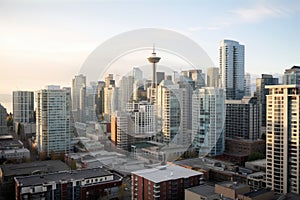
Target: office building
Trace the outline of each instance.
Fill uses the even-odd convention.
[[[86,77],[83,75],[81,74],[76,76],[74,77],[76,78],[72,79],[72,109],[75,123],[76,122],[84,122],[85,118],[84,120],[85,111],[84,110],[85,106],[86,88]]]
[[[285,85],[294,84],[294,85],[296,84],[300,84],[300,66],[294,66],[289,69],[286,69],[283,76],[283,83],[281,84]]]
[[[13,91],[13,110],[14,122],[29,123],[35,122],[34,119],[34,92],[30,91]]]
[[[117,198],[118,196],[119,187],[122,183],[122,177],[114,173],[112,173],[102,168],[95,168],[89,169],[70,171],[57,172],[49,174],[20,177],[15,177],[16,198],[14,199],[18,200],[29,199],[29,200],[36,199],[70,199],[74,200],[87,199],[99,199],[103,197],[110,199]]]
[[[134,82],[139,81],[141,81],[143,78],[143,71],[138,67],[134,67],[133,70],[133,74]]]
[[[266,100],[267,101],[266,124],[266,178],[267,187],[277,192],[285,194],[290,192],[296,194],[300,193],[300,174],[299,166],[300,154],[299,139],[300,135],[299,122],[300,113],[299,109],[300,101],[300,85],[275,85],[273,86],[266,86],[269,90]]]
[[[266,129],[265,131],[266,125],[266,95],[270,94],[269,93],[269,89],[266,88],[267,85],[278,85],[278,78],[274,78],[272,75],[266,74],[262,74],[261,78],[257,78],[256,81],[256,90],[257,102],[259,106],[259,130],[260,136],[263,135],[265,135]]]
[[[253,140],[257,140],[259,137],[259,132],[258,128],[259,124],[259,108],[257,102],[257,97],[245,97],[241,100],[225,100],[226,107],[226,111],[225,132],[225,136],[231,138],[240,138]]]
[[[250,73],[246,73],[245,75],[244,82],[244,96],[249,96],[253,95],[251,93],[251,77]]]
[[[114,144],[119,148],[127,150],[130,146],[128,142],[128,134],[131,133],[131,129],[132,127],[130,123],[130,113],[120,111],[116,111],[111,117],[111,139]]]
[[[71,104],[70,99],[70,90],[60,89],[60,86],[47,86],[46,89],[43,89],[36,92],[36,104],[37,108],[36,113],[36,123],[37,145],[40,156],[49,156],[54,153],[55,155],[68,153],[70,150],[70,108]]]
[[[134,90],[133,86],[134,82],[134,77],[132,76],[123,76],[121,79],[119,89],[119,110],[121,111],[125,111],[127,103],[131,102],[133,99],[133,94]]]
[[[184,199],[184,189],[199,185],[202,178],[202,173],[174,165],[166,165],[154,168],[141,170],[137,171],[131,173],[132,179],[132,199],[142,200],[145,199],[152,199],[150,200],[159,199]]]
[[[221,88],[225,89],[226,95],[226,99],[231,99],[238,100],[243,98],[244,94],[244,45],[239,44],[239,42],[231,40],[222,40],[220,44],[220,84]]]
[[[209,155],[213,156],[220,155],[223,153],[225,147],[224,144],[224,134],[225,112],[225,105],[224,107],[225,97],[224,90],[220,88],[205,87],[195,90],[193,96],[193,100],[192,104],[193,109],[192,114],[193,115],[192,122],[192,132],[193,146],[198,150],[200,155]]]
[[[161,82],[161,81],[165,80],[165,72],[156,72],[156,76],[157,84],[158,86]]]
[[[200,88],[205,86],[206,85],[205,82],[205,75],[202,71],[201,69],[190,69],[192,70],[181,71],[181,75],[183,78],[184,79],[189,79],[195,82],[195,88]],[[182,81],[182,78],[181,79]]]
[[[211,67],[207,69],[207,87],[219,87],[219,68],[215,67]]]
[[[96,114],[98,118],[99,121],[103,120],[104,110],[104,94],[105,82],[103,81],[98,81],[97,89],[96,104]]]
[[[110,123],[111,117],[111,116],[119,107],[119,100],[118,102],[119,94],[119,88],[116,87],[115,82],[115,81],[112,74],[108,74],[105,79],[104,98],[104,120],[109,121]]]
[[[6,134],[8,133],[7,128],[6,118],[7,116],[7,111],[5,107],[3,107],[0,103],[0,135]]]

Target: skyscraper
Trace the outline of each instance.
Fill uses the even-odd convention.
[[[6,118],[7,116],[7,111],[5,107],[3,107],[0,103],[0,135],[2,134],[6,134],[8,133],[7,128]]]
[[[219,87],[219,68],[215,67],[211,67],[207,69],[207,86],[210,87]]]
[[[105,82],[103,81],[98,81],[97,91],[96,104],[96,114],[98,118],[98,119],[103,120],[104,108],[104,94]]]
[[[220,88],[204,87],[203,88],[195,90],[193,96],[193,112],[192,135],[193,143],[194,147],[198,149],[200,155],[204,155],[208,154],[212,156],[221,155],[225,148],[224,144],[225,142],[224,137],[225,109],[224,102],[225,104],[225,99],[224,90]]]
[[[286,69],[283,76],[283,83],[284,85],[293,84],[300,84],[300,66],[294,66],[289,69]]]
[[[269,93],[269,89],[266,88],[267,85],[278,85],[278,78],[273,78],[273,76],[268,74],[262,74],[262,77],[256,79],[256,90],[257,102],[259,106],[259,131],[260,135],[265,134],[266,120],[266,95],[270,94]]]
[[[34,92],[30,91],[13,91],[13,108],[14,122],[29,123],[34,122]]]
[[[244,94],[244,45],[240,45],[239,42],[231,40],[222,40],[220,44],[220,84],[221,88],[224,88],[226,93],[226,99],[234,99],[238,100],[243,98]]]
[[[299,168],[300,152],[299,140],[300,136],[299,120],[300,116],[299,106],[300,104],[300,85],[275,85],[273,86],[267,86],[269,93],[266,98],[267,102],[266,123],[266,186],[277,192],[285,194],[290,192],[298,194],[300,193],[300,172]]]
[[[158,118],[161,119],[161,124],[158,124],[158,127],[161,127],[161,129],[163,136],[164,143],[177,143],[175,144],[181,143],[180,138],[178,138],[178,137],[180,133],[181,115],[181,109],[180,105],[181,93],[179,87],[179,85],[175,85],[172,81],[167,80],[163,80],[158,87],[157,94],[157,110]]]
[[[257,103],[257,97],[245,97],[241,100],[225,100],[226,108],[225,134],[226,137],[231,138],[257,140],[259,136],[259,107]]]
[[[84,116],[83,118],[85,111],[84,113],[85,104],[86,86],[86,77],[83,75],[82,74],[75,76],[75,77],[72,81],[72,109],[75,122],[83,122],[84,120]]]
[[[246,73],[245,75],[244,82],[244,96],[251,96],[251,77],[250,73]]]
[[[36,115],[36,125],[37,143],[38,151],[41,156],[49,156],[53,153],[58,154],[68,153],[70,149],[70,104],[71,106],[70,97],[70,89],[60,89],[60,86],[47,86],[46,89],[43,89],[36,92],[36,102],[37,106]]]

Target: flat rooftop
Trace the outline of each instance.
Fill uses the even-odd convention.
[[[227,188],[238,189],[243,188],[247,186],[247,184],[244,184],[236,182],[237,183],[233,182],[225,181],[226,182],[222,182],[215,185],[220,185],[225,187]]]
[[[27,163],[16,164],[12,164],[0,165],[1,171],[2,169],[3,176],[14,176],[29,175],[35,172],[47,173],[51,173],[53,172],[69,170],[70,169],[64,162],[57,160],[50,160],[48,161],[39,161]]]
[[[253,191],[243,194],[244,196],[251,197],[251,198],[256,197],[265,193],[271,192],[271,190],[266,188],[264,188],[257,190]]]
[[[114,175],[114,180],[120,180],[123,178],[120,176],[112,173],[103,168],[94,168],[92,169],[86,169],[70,171],[65,171],[47,174],[40,176],[42,175],[35,175],[23,177],[17,177],[15,178],[17,182],[23,186],[29,186],[40,185],[46,183],[53,182],[57,183],[61,181],[70,181],[86,179],[111,175]]]
[[[197,186],[185,189],[188,190],[194,193],[198,194],[202,196],[207,196],[205,197],[211,196],[216,194],[215,191],[215,190],[214,186],[211,186],[206,184],[202,184],[202,185]]]
[[[174,180],[182,178],[188,178],[192,176],[202,175],[203,173],[188,169],[186,169],[186,168],[174,165],[162,165],[164,166],[159,166],[154,168],[141,170],[132,172],[132,174],[134,174],[145,178],[155,183],[158,183],[170,180]]]

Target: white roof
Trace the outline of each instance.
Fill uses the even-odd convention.
[[[172,180],[176,180],[182,178],[188,178],[192,176],[200,175],[204,174],[203,173],[192,170],[182,167],[175,165],[166,165],[157,167],[154,168],[141,170],[133,172],[131,173],[142,177],[143,177],[155,183],[159,183],[165,181]]]

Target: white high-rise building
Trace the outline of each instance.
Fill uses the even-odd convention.
[[[230,99],[237,100],[242,99],[244,95],[244,45],[240,45],[239,42],[231,40],[222,40],[220,44],[220,87],[224,89],[226,93],[226,99]]]
[[[225,97],[224,90],[220,88],[205,87],[195,90],[193,96],[193,112],[192,135],[193,143],[194,147],[199,150],[199,155],[205,155],[207,154],[213,156],[222,154],[225,148],[224,143],[224,138],[225,108]]]
[[[283,194],[290,193],[300,194],[300,148],[299,144],[300,138],[300,113],[299,109],[300,105],[300,85],[272,85],[266,86],[269,90],[266,101],[267,102],[266,119],[266,187]]]
[[[163,80],[158,87],[157,92],[157,115],[161,122],[158,125],[161,129],[163,136],[164,143],[171,143],[182,144],[182,141],[180,141],[180,134],[181,112],[180,105],[181,93],[179,87],[179,85],[175,85],[172,81],[168,80]]]
[[[156,130],[155,105],[152,105],[147,102],[142,102],[138,104],[138,112],[134,112],[134,133],[137,134],[152,134],[152,135],[156,133]]]
[[[60,86],[47,86],[46,89],[43,89],[36,92],[36,123],[37,145],[40,155],[50,156],[53,153],[59,154],[66,153],[70,152],[70,106],[71,105],[70,98],[70,89],[60,89]]]
[[[211,67],[207,69],[207,87],[219,87],[219,68],[215,67]]]
[[[13,91],[13,108],[14,122],[29,123],[35,122],[34,121],[34,92],[30,91]]]
[[[105,87],[104,90],[104,118],[106,121],[110,121],[112,113],[118,110],[119,104],[119,97],[118,99],[119,93],[119,88],[115,87],[114,81],[112,80],[110,80],[110,82],[111,84]]]
[[[82,74],[75,76],[75,77],[72,81],[72,109],[75,123],[76,122],[84,122],[84,118],[85,112],[84,110],[85,106],[86,88],[86,77],[83,75]]]
[[[119,108],[121,111],[125,111],[127,103],[133,100],[133,96],[134,88],[133,89],[134,80],[133,76],[123,76],[120,82],[119,91]]]

